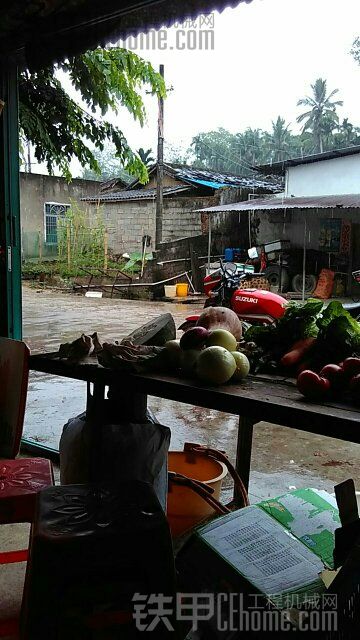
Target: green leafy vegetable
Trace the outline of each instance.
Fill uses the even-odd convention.
[[[265,326],[253,326],[245,333],[244,340],[251,341],[264,348],[270,347],[275,343],[279,343],[284,347],[284,352],[296,342],[299,340],[310,337],[316,337],[319,330],[316,321],[323,307],[323,302],[315,299],[310,299],[304,305],[293,301],[289,303],[283,316],[271,325]]]
[[[316,324],[316,320],[323,308],[323,302],[319,300],[309,299],[304,305],[294,302],[290,302],[283,316],[279,320],[277,324],[278,328],[279,337],[289,346],[300,339],[317,336],[319,330]]]
[[[350,315],[340,302],[332,300],[326,308],[321,317],[316,321],[319,328],[318,341],[318,351],[330,356],[336,362],[360,350],[360,323]]]
[[[268,347],[272,340],[276,335],[276,327],[275,323],[270,325],[256,325],[252,326],[245,332],[244,337],[245,342],[253,342],[259,347]]]

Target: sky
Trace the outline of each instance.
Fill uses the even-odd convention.
[[[154,36],[150,45],[167,46],[166,50],[144,46],[140,39],[127,41],[133,51],[150,61],[155,68],[164,63],[166,84],[172,88],[165,102],[165,141],[173,146],[187,148],[195,134],[223,127],[233,132],[243,131],[247,126],[269,130],[273,120],[282,115],[294,133],[300,130],[295,118],[302,111],[297,105],[298,99],[311,93],[310,85],[320,76],[327,80],[329,90],[339,88],[338,97],[344,101],[344,106],[338,109],[339,117],[348,117],[353,124],[360,125],[360,67],[350,55],[353,40],[360,34],[360,0],[253,0],[251,4],[242,3],[236,8],[214,13],[213,40],[213,49],[199,50],[199,20],[189,36],[185,27],[180,36],[175,36],[180,27],[165,30],[166,35]],[[145,94],[144,99],[148,115],[146,125],[142,129],[124,109],[118,115],[108,114],[108,118],[122,129],[132,147],[156,148],[157,124],[157,99]],[[62,77],[65,89],[75,96],[67,79]],[[74,175],[81,174],[77,162],[72,165]],[[180,45],[182,49],[176,48],[176,37]],[[201,26],[202,30],[210,30],[209,26]]]

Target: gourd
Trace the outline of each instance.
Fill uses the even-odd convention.
[[[207,307],[200,316],[197,322],[197,325],[205,328],[211,330],[220,328],[228,330],[229,332],[233,334],[237,341],[240,341],[242,336],[242,327],[241,322],[235,312],[225,307]]]

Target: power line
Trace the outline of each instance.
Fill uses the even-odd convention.
[[[210,151],[214,154],[212,155],[216,155],[220,158],[229,162],[230,161],[231,163],[244,168],[248,171],[250,170],[253,171],[255,170],[250,166],[252,165],[247,164],[246,161],[243,162],[224,156],[211,147],[212,146],[208,144],[203,141],[199,141],[200,144],[210,149]]]

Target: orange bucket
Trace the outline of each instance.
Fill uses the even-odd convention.
[[[176,286],[176,296],[179,297],[187,297],[188,295],[189,289],[189,285],[186,283],[178,283]]]
[[[170,480],[167,505],[167,516],[173,538],[182,534],[216,513],[214,509],[202,498],[189,487],[173,484]],[[219,500],[223,480],[227,474],[227,469],[224,463],[209,457],[193,452],[170,451],[168,461],[169,472],[179,473],[188,478],[202,482],[213,489],[212,496]]]

